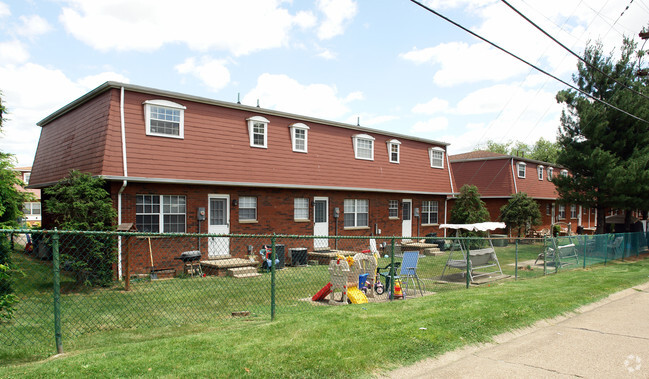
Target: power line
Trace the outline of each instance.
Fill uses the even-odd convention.
[[[537,66],[521,58],[505,49],[481,36],[459,24],[416,0],[409,0],[412,2],[459,28],[479,39],[483,41],[531,67],[573,89],[597,102],[623,113],[635,119],[643,122],[649,124],[649,121],[643,119],[617,107],[605,101],[595,97],[544,70]]]
[[[584,59],[559,41],[519,11],[505,0],[500,0],[505,4],[524,19],[544,34],[581,61],[585,64],[590,68],[594,69],[601,74],[608,78],[612,80],[623,88],[631,91],[636,94],[641,96],[649,100],[649,97],[633,89],[618,81],[614,78],[605,73],[597,67]]]

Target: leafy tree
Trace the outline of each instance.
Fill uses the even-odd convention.
[[[480,198],[480,195],[476,186],[466,184],[461,187],[459,196],[456,200],[451,212],[451,223],[458,224],[468,224],[490,221],[490,216],[485,204]]]
[[[514,194],[507,204],[500,208],[501,213],[500,218],[511,230],[516,229],[519,237],[525,235],[529,226],[541,224],[541,213],[538,204],[533,199],[528,197],[526,193],[520,192],[521,193]]]
[[[519,141],[509,141],[505,143],[498,143],[491,140],[487,141],[485,150],[492,152],[516,156],[520,156],[549,163],[555,163],[556,165],[559,147],[558,143],[554,143],[544,139],[545,138],[541,138],[531,146]]]
[[[557,101],[565,105],[561,118],[558,140],[560,148],[557,162],[570,170],[570,176],[559,176],[553,180],[562,199],[568,202],[598,208],[597,233],[604,233],[606,208],[632,209],[649,209],[649,128],[646,122],[636,119],[573,90],[566,89],[557,93]],[[572,76],[576,87],[597,99],[604,101],[645,120],[649,119],[649,100],[622,87],[621,83],[639,92],[647,94],[646,88],[635,74],[637,59],[636,44],[625,37],[618,60],[612,54],[605,55],[599,42],[586,47],[583,58],[590,64],[578,63],[577,73]]]
[[[69,176],[60,180],[57,184],[43,191],[46,196],[45,207],[48,214],[53,217],[55,225],[64,230],[91,231],[109,231],[114,230],[114,222],[117,215],[108,192],[105,188],[104,180],[76,170],[71,170]],[[116,249],[114,241],[109,237],[102,235],[65,235],[61,240],[61,257],[69,269],[77,273],[78,281],[88,285],[109,285],[112,281],[112,265],[116,260]]]

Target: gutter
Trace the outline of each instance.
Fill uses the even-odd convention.
[[[128,183],[127,159],[126,146],[125,128],[124,105],[124,87],[121,87],[120,96],[120,122],[121,134],[122,152],[123,168],[124,178],[121,187],[118,192],[118,225],[122,223],[122,194]],[[118,278],[122,278],[122,237],[120,236],[118,243]]]
[[[516,181],[516,175],[514,169],[514,159],[513,156],[510,160],[511,164],[511,168],[513,181],[514,185],[514,193],[516,194],[518,193]]]

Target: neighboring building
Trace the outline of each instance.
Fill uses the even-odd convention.
[[[22,192],[29,192],[33,194],[35,198],[34,201],[24,203],[23,210],[25,222],[30,226],[41,226],[41,214],[40,189],[28,189],[17,185],[18,190]],[[29,184],[30,181],[31,167],[16,167],[14,169],[20,177],[24,183]]]
[[[437,226],[446,220],[446,198],[454,192],[445,143],[320,119],[127,84],[107,82],[40,121],[41,133],[30,182],[31,188],[44,188],[52,185],[74,169],[107,179],[120,222],[134,222],[138,230],[156,232],[286,234],[330,236],[335,235],[422,235],[440,231]],[[211,239],[203,248],[203,259],[227,255],[242,257],[248,254],[247,246]],[[308,249],[334,248],[328,238],[300,241]],[[160,266],[175,266],[180,251],[173,251],[156,260]],[[201,210],[207,220],[201,221]],[[49,219],[44,214],[44,227]]]
[[[550,178],[559,175],[567,175],[568,171],[557,165],[535,160],[485,151],[475,151],[467,153],[449,156],[458,192],[464,184],[471,184],[477,187],[482,199],[486,204],[493,222],[498,220],[500,215],[500,208],[507,203],[513,194],[524,192],[538,203],[542,217],[542,225],[534,226],[535,230],[550,229],[552,224],[559,223],[565,230],[569,226],[572,233],[576,232],[578,226],[582,226],[586,229],[594,230],[596,219],[595,210],[575,205],[562,204],[557,201],[559,197],[554,184],[550,182]]]

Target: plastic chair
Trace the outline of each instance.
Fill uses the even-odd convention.
[[[419,255],[419,251],[405,251],[403,254],[403,258],[401,264],[399,276],[403,278],[405,282],[405,292],[408,293],[409,280],[413,282],[413,287],[415,286],[415,282],[422,296],[423,296],[423,292],[419,278],[417,274],[417,267]]]

